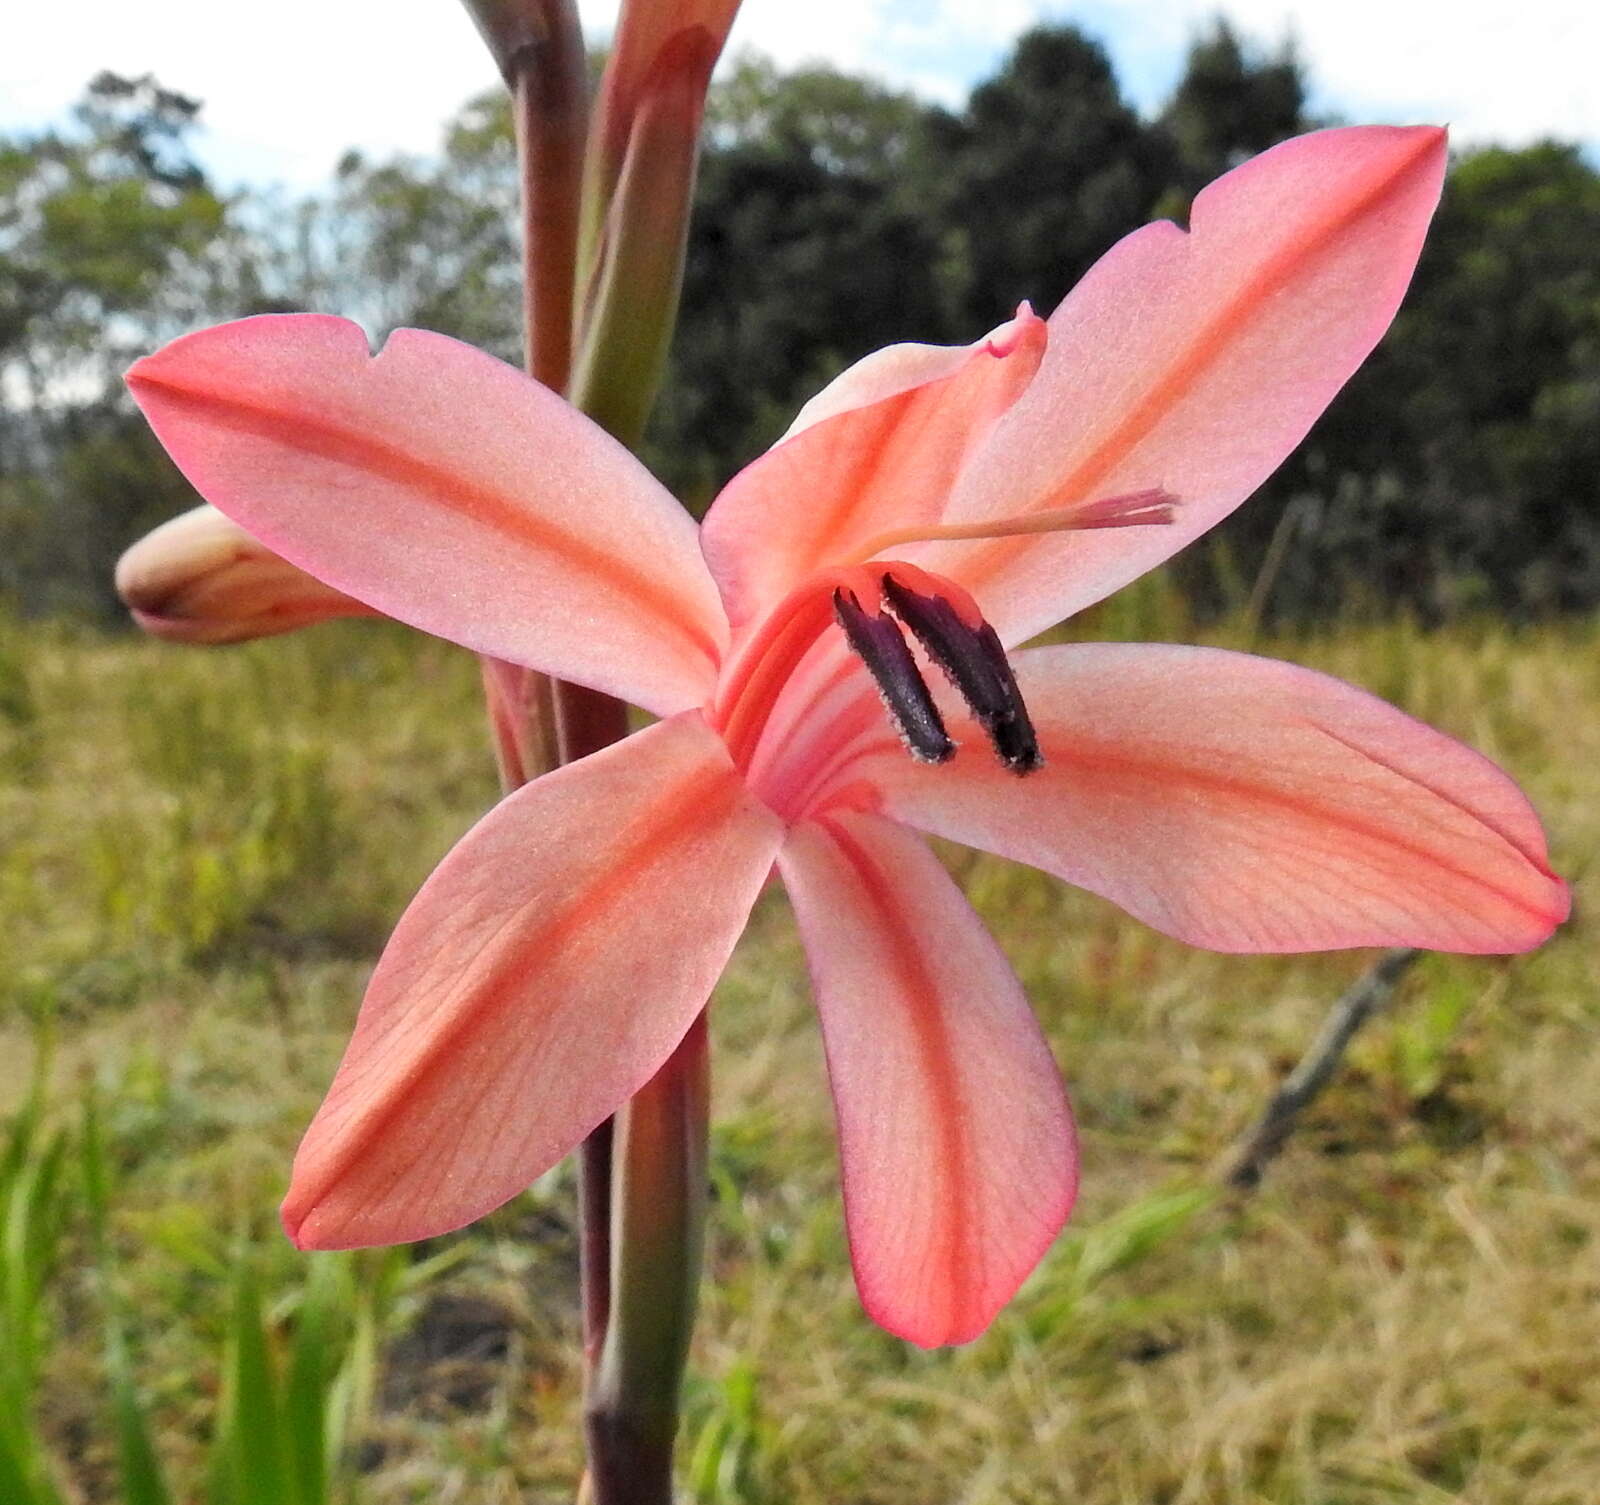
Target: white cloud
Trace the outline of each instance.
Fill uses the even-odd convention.
[[[1221,9],[1248,35],[1272,45],[1292,35],[1310,69],[1320,103],[1354,120],[1434,121],[1451,124],[1456,140],[1521,144],[1548,135],[1600,144],[1600,93],[1592,83],[1600,54],[1600,6],[1593,0],[1358,0],[1190,0],[1101,0],[1100,14],[1108,16],[1112,35],[1143,33],[1147,49],[1158,34],[1161,48],[1179,57],[1185,43]]]
[[[1133,89],[1149,104],[1176,78],[1188,40],[1221,7],[1251,36],[1273,43],[1292,30],[1319,86],[1318,102],[1356,119],[1432,119],[1452,122],[1458,139],[1524,141],[1549,133],[1600,144],[1600,93],[1590,82],[1600,50],[1600,6],[1593,0],[1391,0],[1092,0],[1070,5],[1024,0],[747,0],[731,44],[766,51],[786,65],[819,58],[951,100],[991,69],[1018,31],[1046,14],[1074,18],[1103,35]],[[495,76],[463,10],[448,0],[274,0],[267,6],[223,7],[210,0],[59,0],[8,14],[0,74],[0,128],[59,117],[94,71],[155,72],[165,84],[205,98],[206,156],[228,177],[310,184],[324,176],[343,148],[427,151],[436,143],[440,124],[469,95],[493,84]],[[615,14],[615,0],[581,0],[586,25],[603,32]]]

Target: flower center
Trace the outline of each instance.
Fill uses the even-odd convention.
[[[889,715],[909,753],[921,762],[942,763],[957,751],[904,633],[909,632],[962,696],[1006,767],[1021,775],[1043,766],[1036,735],[1002,644],[968,592],[951,581],[903,561],[876,561],[820,571],[783,601],[751,639],[726,676],[711,710],[711,723],[722,732],[737,766],[747,768],[780,693],[814,643],[834,624],[873,677]]]
[[[780,697],[813,647],[834,624],[873,677],[892,722],[911,757],[942,764],[957,750],[907,639],[907,631],[962,696],[1005,768],[1024,776],[1043,764],[1038,740],[1001,641],[965,588],[908,562],[872,557],[902,544],[1170,524],[1179,499],[1158,487],[973,523],[925,524],[878,534],[856,550],[853,561],[818,571],[782,600],[728,662],[706,717],[723,736],[736,766],[748,774]],[[839,745],[862,731],[859,698],[824,718],[824,726],[782,750],[782,804],[799,808],[835,765]],[[836,675],[810,679],[812,707],[844,684]]]

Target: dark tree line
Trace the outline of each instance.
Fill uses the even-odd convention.
[[[1157,118],[1145,119],[1124,99],[1103,48],[1070,26],[1040,27],[954,112],[825,68],[786,72],[749,60],[715,88],[685,282],[684,319],[645,457],[694,506],[784,429],[798,405],[846,362],[889,342],[972,340],[1028,298],[1046,312],[1109,244],[1148,217],[1183,214],[1202,185],[1252,153],[1309,127],[1304,71],[1292,51],[1256,55],[1221,25],[1193,46],[1183,77]],[[326,192],[296,201],[217,193],[190,154],[197,104],[148,80],[96,79],[72,128],[0,141],[0,593],[31,609],[105,609],[109,564],[128,539],[191,500],[129,410],[115,376],[131,356],[185,327],[250,312],[311,306],[359,317],[376,337],[402,323],[442,329],[514,359],[518,347],[514,162],[503,103],[489,94],[452,121],[437,159],[344,160]],[[1266,491],[1183,563],[1183,581],[1201,606],[1223,605],[1247,592],[1271,557],[1272,611],[1297,616],[1404,606],[1433,618],[1484,607],[1525,615],[1590,609],[1600,598],[1600,177],[1575,147],[1549,143],[1520,151],[1483,150],[1457,161],[1413,291],[1390,338]]]

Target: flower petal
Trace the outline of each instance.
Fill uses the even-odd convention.
[[[1048,350],[1037,377],[968,466],[949,507],[951,521],[996,518],[1160,487],[1179,498],[1175,523],[931,547],[914,559],[967,585],[1008,644],[1024,640],[1149,570],[1226,516],[1280,464],[1384,333],[1409,282],[1445,169],[1445,134],[1435,129],[1354,128],[1313,133],[1275,147],[1214,182],[1194,200],[1189,234],[1166,221],[1146,226],[1112,248],[1050,317]]]
[[[1045,768],[1020,779],[996,765],[971,722],[951,726],[964,748],[952,764],[918,770],[881,736],[846,776],[879,783],[887,812],[919,828],[1034,865],[1104,896],[1167,935],[1223,952],[1274,952],[1395,944],[1471,953],[1514,952],[1537,946],[1568,913],[1567,889],[1550,871],[1539,820],[1514,783],[1491,762],[1353,686],[1289,664],[1209,648],[1096,644],[1036,649],[1015,655],[1015,668],[1044,750]]]
[[[848,370],[807,404],[784,440],[737,475],[723,490],[705,519],[701,541],[735,630],[763,614],[820,566],[845,562],[876,534],[938,519],[959,468],[1033,378],[1044,350],[1045,324],[1025,306],[1015,319],[967,347],[897,346],[874,354]]]
[[[734,945],[781,841],[781,825],[745,791],[720,742],[691,712],[527,785],[491,812],[445,859],[408,909],[376,970],[346,1055],[297,1156],[283,1217],[300,1247],[335,1248],[414,1240],[460,1227],[504,1202],[554,1163],[652,1076],[697,1016]]]
[[[857,1284],[867,1312],[887,1330],[925,1347],[968,1341],[981,1333],[1046,1251],[1070,1211],[1078,1182],[1075,1132],[1057,1068],[1012,970],[939,862],[916,836],[872,815],[838,812],[794,828],[779,863],[800,924],[822,1020],[830,1078],[839,1124],[845,1204]]]
[[[356,324],[319,314],[251,318],[186,336],[132,367],[128,384],[169,452],[201,493],[274,551],[325,582],[389,615],[483,652],[605,690],[664,714],[700,704],[709,694],[726,631],[715,590],[699,556],[693,522],[627,451],[551,392],[494,358],[438,334],[402,329],[375,358]]]

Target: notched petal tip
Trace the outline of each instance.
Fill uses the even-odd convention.
[[[1030,301],[1022,299],[1012,319],[997,327],[984,338],[983,347],[991,356],[1003,359],[1012,356],[1025,347],[1037,347],[1037,354],[1041,356],[1048,339],[1048,324],[1035,313]]]
[[[240,351],[265,341],[275,345],[313,339],[321,350],[357,345],[368,358],[374,353],[371,341],[361,325],[339,316],[319,313],[291,312],[255,315],[196,330],[177,337],[159,349],[135,361],[124,373],[124,380],[138,401],[141,384],[164,387],[192,385],[178,378],[187,374],[197,389],[214,373],[217,358],[230,363]]]
[[[593,686],[664,715],[705,703],[728,630],[698,546],[694,523],[627,450],[563,400],[516,369],[445,335],[398,330],[375,358],[360,326],[327,315],[262,315],[182,337],[132,368],[129,384],[157,436],[195,489],[283,558],[389,616],[484,653]]]
[[[1007,643],[1020,643],[1132,580],[1191,542],[1251,495],[1299,442],[1386,329],[1410,279],[1442,178],[1444,137],[1434,128],[1379,128],[1316,132],[1272,147],[1211,183],[1195,198],[1188,232],[1162,221],[1135,231],[1102,257],[1051,315],[1049,350],[1034,382],[958,480],[946,516],[962,524],[1021,517],[1160,482],[1184,500],[1170,527],[1128,527],[1067,540],[1006,543],[957,558],[943,549],[934,559],[983,596],[987,613]]]

